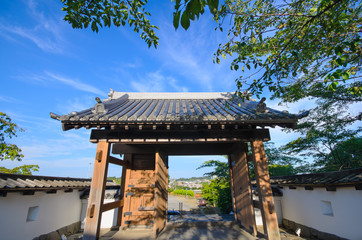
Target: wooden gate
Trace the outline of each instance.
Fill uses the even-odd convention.
[[[163,230],[166,225],[167,221],[167,215],[168,185],[168,156],[156,151],[155,181],[155,223],[153,231],[153,237],[157,237],[162,230]]]
[[[131,168],[126,170],[125,189],[122,226],[134,226],[139,225],[151,227],[154,223],[154,207],[155,203],[154,199],[155,179],[155,154],[133,154],[132,159]]]

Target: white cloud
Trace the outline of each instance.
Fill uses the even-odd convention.
[[[50,160],[55,157],[70,156],[77,152],[85,151],[90,149],[94,149],[95,145],[89,142],[89,135],[76,133],[72,132],[63,132],[57,136],[60,138],[48,139],[45,141],[39,139],[35,139],[27,142],[26,145],[20,147],[22,150],[26,160],[36,159],[40,159],[45,158]]]
[[[33,27],[20,27],[12,23],[8,23],[0,24],[0,33],[8,39],[13,41],[17,41],[15,37],[20,37],[28,40],[34,43],[37,47],[46,52],[57,53],[64,53],[63,49],[65,45],[66,41],[64,40],[60,22],[62,22],[61,18],[57,19],[53,17],[46,17],[43,12],[37,11],[37,4],[33,1],[28,1],[28,7],[29,13],[32,18],[36,23]]]
[[[61,76],[53,73],[47,72],[45,72],[47,76],[51,78],[52,79],[72,87],[79,90],[87,92],[92,93],[103,96],[107,96],[108,95],[104,92],[95,87],[88,84],[84,83],[77,79],[73,79]]]
[[[8,103],[16,103],[21,102],[21,101],[13,97],[7,96],[0,96],[0,101]]]
[[[33,29],[27,29],[15,26],[7,27],[0,25],[0,31],[3,31],[12,34],[20,36],[29,40],[36,44],[39,48],[45,51],[55,53],[61,53],[62,51],[61,44],[59,44],[59,40],[55,39],[54,38],[53,40],[51,36],[45,36],[41,34],[39,34],[37,30]]]
[[[57,106],[57,111],[59,111],[58,114],[68,114],[72,112],[73,111],[81,111],[89,108],[94,106],[96,102],[94,97],[87,96],[85,97],[79,97],[71,99],[66,100],[66,102],[59,103]]]

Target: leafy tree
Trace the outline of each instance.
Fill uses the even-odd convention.
[[[18,127],[17,124],[13,123],[11,119],[7,114],[0,112],[0,152],[1,150],[0,159],[1,161],[9,159],[13,161],[16,160],[21,161],[23,157],[21,150],[17,145],[8,143],[6,140],[17,136],[18,131],[22,132],[24,130]],[[21,165],[23,166],[16,167],[12,169],[8,169],[4,167],[0,167],[0,172],[5,173],[32,175],[32,171],[38,171],[39,167],[38,165]]]
[[[217,160],[209,160],[204,162],[201,166],[196,169],[207,167],[214,167],[213,171],[203,174],[207,176],[216,177],[209,182],[211,183],[204,183],[202,189],[203,195],[205,199],[219,207],[220,211],[224,213],[229,213],[232,209],[231,193],[230,178],[228,163]]]
[[[317,171],[340,170],[355,167],[362,167],[361,162],[356,159],[360,153],[359,146],[361,126],[354,129],[347,127],[361,118],[361,114],[354,116],[347,112],[348,106],[342,101],[331,101],[331,99],[323,99],[321,98],[316,101],[317,105],[310,113],[308,117],[303,119],[296,131],[302,134],[302,136],[290,142],[282,148],[290,154],[298,154],[302,156],[308,156],[313,158],[312,171]]]
[[[333,150],[327,157],[327,161],[322,165],[323,170],[328,171],[334,171],[342,169],[357,168],[362,167],[362,137],[352,137],[347,140],[339,143],[338,143]],[[336,160],[335,155],[339,157]],[[339,161],[342,160],[342,162]]]
[[[228,29],[227,39],[225,43],[220,45],[215,54],[214,62],[220,63],[220,57],[225,58],[229,56],[233,58],[231,69],[238,70],[255,69],[251,75],[242,74],[236,81],[238,89],[236,93],[241,97],[246,85],[251,94],[259,96],[266,86],[276,97],[288,100],[293,97],[304,98],[316,85],[323,83],[330,91],[334,91],[339,84],[346,86],[348,95],[354,96],[362,94],[362,88],[360,84],[361,75],[362,43],[361,35],[362,27],[361,11],[362,3],[358,0],[302,0],[298,1],[258,0],[226,0],[218,7],[220,1],[192,0],[175,1],[174,25],[177,29],[179,20],[184,29],[189,28],[189,21],[199,17],[204,11],[205,5],[209,6],[214,18],[219,24],[218,30]]]
[[[203,183],[202,192],[205,199],[219,208],[222,213],[229,213],[232,209],[231,191],[230,184],[230,179],[224,178],[215,178],[209,183]]]
[[[37,165],[21,165],[23,166],[16,167],[12,169],[8,169],[4,167],[0,167],[0,172],[2,173],[17,174],[28,175],[32,175],[33,172],[38,172],[39,170],[39,166]]]
[[[276,148],[273,142],[268,142],[264,144],[265,148],[265,152],[267,157],[268,168],[270,176],[279,176],[294,175],[299,173],[308,172],[309,168],[307,166],[309,165],[305,161],[300,158],[287,153],[286,151],[281,148]],[[252,162],[249,162],[249,170],[251,178],[255,178],[254,166]]]
[[[82,29],[90,26],[93,31],[98,33],[100,27],[111,27],[112,23],[117,27],[124,26],[127,24],[136,32],[141,32],[140,36],[147,43],[148,47],[154,46],[156,48],[158,44],[158,38],[153,30],[159,27],[150,24],[150,20],[147,18],[151,15],[144,8],[148,1],[146,0],[129,0],[125,1],[117,0],[99,0],[95,1],[91,0],[61,0],[64,5],[65,6],[61,9],[66,12],[64,20],[70,23],[73,28]]]
[[[206,176],[212,177],[216,176],[218,178],[230,178],[228,163],[219,161],[220,160],[207,160],[209,161],[205,161],[200,167],[196,168],[199,169],[207,167],[214,167],[214,170],[210,172],[203,174]]]
[[[21,149],[16,145],[5,142],[5,139],[8,138],[10,139],[17,136],[16,133],[19,131],[24,131],[24,130],[18,127],[17,124],[13,123],[10,117],[4,113],[0,112],[0,147],[1,151],[0,158],[2,160],[8,160],[6,159],[22,161],[21,160],[24,154],[21,153]]]

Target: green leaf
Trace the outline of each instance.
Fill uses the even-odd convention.
[[[200,13],[201,9],[201,5],[200,0],[192,0],[192,4],[191,9],[192,7],[192,13],[196,15],[197,17]]]
[[[177,29],[179,25],[181,13],[180,11],[176,11],[178,12],[174,13],[173,20],[173,25],[176,30],[177,30]]]
[[[187,12],[185,11],[184,11],[181,17],[181,25],[186,31],[189,28],[190,24],[190,20]]]
[[[343,72],[342,74],[342,78],[345,80],[349,79],[350,74],[347,72]]]
[[[335,49],[335,54],[339,56],[341,56],[341,55],[343,52],[343,50],[341,46],[337,46]]]
[[[215,15],[216,14],[218,10],[219,0],[207,0],[207,4],[209,8],[211,14]]]

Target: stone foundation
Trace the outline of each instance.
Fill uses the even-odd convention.
[[[330,240],[348,240],[345,238],[343,238],[330,233],[322,232],[313,228],[305,226],[301,224],[296,223],[290,220],[282,218],[282,224],[285,229],[289,231],[293,231],[295,233],[298,228],[300,228],[301,232],[300,236],[306,238],[311,239]]]
[[[33,238],[33,240],[61,240],[61,236],[64,235],[67,237],[80,231],[81,223],[79,220],[78,222],[76,222],[67,226],[61,228],[55,231],[45,234],[43,234],[38,237]]]

